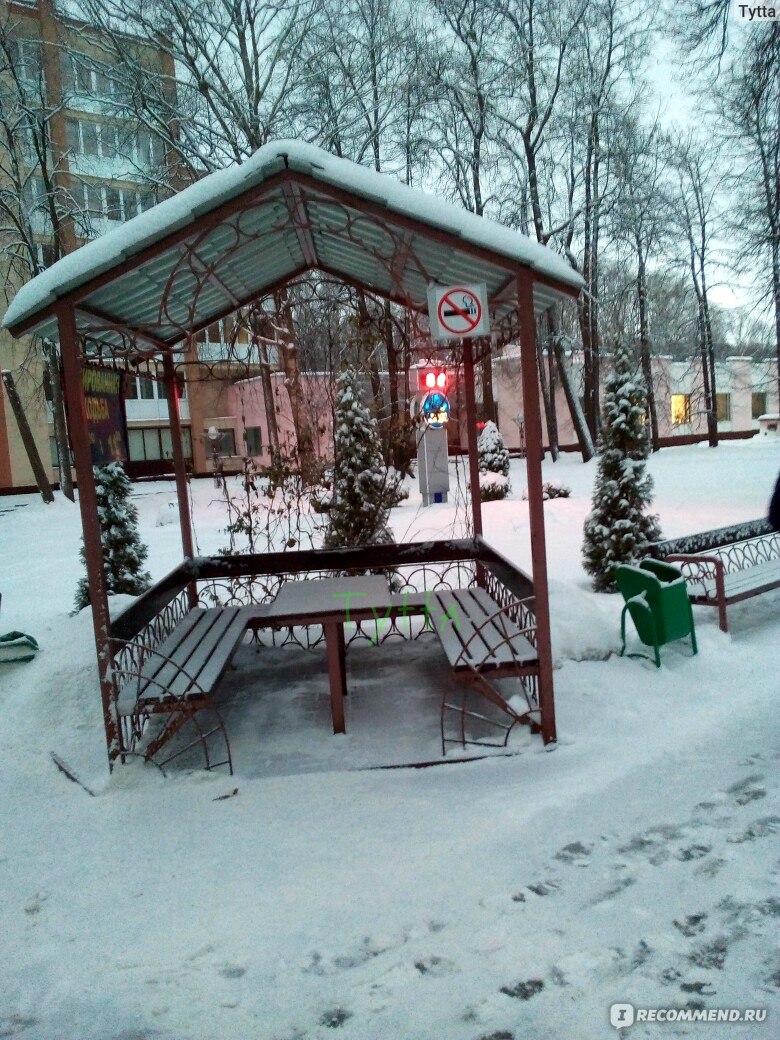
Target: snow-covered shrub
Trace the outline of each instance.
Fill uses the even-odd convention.
[[[595,591],[615,591],[614,572],[617,565],[634,562],[644,555],[650,543],[660,538],[658,518],[646,512],[652,501],[652,478],[645,471],[649,448],[646,420],[646,394],[643,382],[635,378],[635,365],[627,347],[621,344],[615,354],[614,369],[606,383],[602,434],[599,445],[598,471],[594,488],[592,511],[585,520],[583,549],[585,569],[592,577]]]
[[[109,595],[122,593],[136,596],[147,590],[152,582],[148,571],[142,569],[148,553],[147,547],[142,544],[138,530],[138,513],[136,507],[130,503],[131,483],[120,462],[113,462],[101,467],[93,467],[106,583]],[[85,574],[78,583],[73,612],[77,613],[90,602],[88,579]],[[81,557],[85,563],[85,552],[82,544]]]
[[[501,473],[490,472],[480,473],[479,482],[481,500],[486,502],[500,500],[506,498],[510,489],[509,479]]]
[[[542,482],[542,496],[544,501],[557,498],[568,498],[571,494],[571,489],[561,481],[555,480]],[[522,499],[528,500],[528,488],[523,488]]]
[[[354,369],[346,368],[337,380],[334,425],[334,464],[333,497],[329,512],[329,525],[323,542],[326,548],[387,543],[393,540],[388,525],[389,511],[400,499],[401,476],[385,467],[376,422],[362,403],[359,379]]]
[[[508,477],[510,458],[502,436],[493,421],[486,422],[478,440],[478,451],[479,469],[481,473],[492,472]]]

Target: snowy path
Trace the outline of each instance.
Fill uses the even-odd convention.
[[[5,964],[4,996],[15,1013],[0,1019],[2,1035],[60,1039],[62,1021],[79,1040],[152,1037],[365,1038],[595,1038],[609,1036],[608,1005],[625,1000],[645,1006],[774,1006],[780,971],[773,942],[780,913],[777,859],[778,805],[777,754],[767,747],[765,703],[709,732],[682,753],[665,755],[602,786],[600,773],[575,799],[557,799],[554,772],[563,769],[563,788],[571,789],[566,751],[415,773],[343,774],[241,783],[235,798],[213,803],[232,783],[201,776],[149,792],[148,774],[125,778],[96,800],[72,786],[57,792],[58,816],[44,817],[47,792],[28,793],[26,826],[7,828],[0,878],[6,896],[5,935],[15,965]],[[668,1026],[662,1035],[754,1036],[746,1026]],[[661,1027],[633,1027],[631,1036],[657,1036]]]

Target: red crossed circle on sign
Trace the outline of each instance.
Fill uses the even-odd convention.
[[[454,288],[447,291],[442,297],[439,303],[437,312],[440,325],[449,332],[458,335],[464,335],[476,328],[482,317],[482,305],[480,299],[470,290],[463,288]]]

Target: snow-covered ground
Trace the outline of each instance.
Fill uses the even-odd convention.
[[[0,499],[0,630],[21,629],[37,636],[43,649],[34,662],[0,670],[0,761],[2,768],[0,871],[0,1036],[34,1040],[301,1040],[486,1040],[610,1037],[609,1006],[622,1000],[643,1007],[768,1008],[765,1024],[635,1024],[625,1037],[775,1037],[780,1007],[777,706],[780,693],[780,593],[730,608],[731,633],[719,633],[714,611],[695,609],[701,654],[693,659],[685,643],[664,647],[660,671],[647,661],[617,658],[620,601],[591,593],[580,563],[581,532],[595,470],[571,456],[545,466],[545,478],[564,480],[573,496],[546,504],[560,745],[550,754],[524,731],[513,742],[516,756],[422,770],[361,771],[398,738],[389,713],[370,714],[369,685],[393,699],[404,697],[418,667],[438,671],[418,646],[410,656],[384,647],[356,649],[350,675],[353,723],[345,737],[333,737],[325,715],[305,709],[306,689],[317,686],[316,656],[276,664],[283,722],[298,726],[297,743],[285,744],[249,695],[239,692],[229,720],[236,751],[236,777],[200,772],[166,778],[134,765],[106,774],[89,613],[68,617],[80,568],[78,510],[62,499],[46,508],[33,496]],[[650,461],[664,535],[671,537],[764,515],[780,462],[778,445],[744,442],[664,451]],[[512,498],[484,506],[486,538],[523,567],[530,563],[522,462],[512,463]],[[179,530],[154,523],[173,486],[162,482],[134,487],[154,578],[179,562]],[[398,538],[452,534],[459,519],[454,505],[421,510],[416,492],[392,517]],[[196,487],[194,512],[200,552],[224,546],[224,514],[211,484],[201,481]],[[49,752],[58,751],[96,795],[91,797],[54,767]]]

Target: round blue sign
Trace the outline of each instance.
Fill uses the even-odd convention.
[[[450,404],[445,394],[438,390],[434,390],[426,395],[422,401],[421,412],[424,420],[427,425],[433,428],[440,428],[448,422],[450,411]]]

